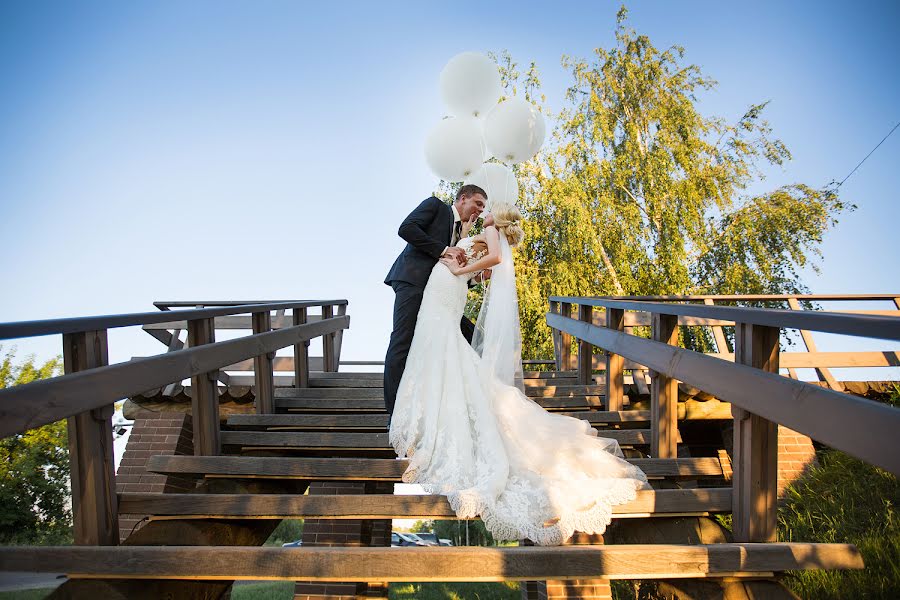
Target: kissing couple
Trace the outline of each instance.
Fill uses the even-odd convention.
[[[480,518],[496,540],[530,539],[536,545],[561,545],[575,532],[602,533],[610,522],[613,506],[633,500],[638,489],[650,489],[645,473],[625,460],[616,440],[601,438],[586,420],[549,413],[525,394],[522,377],[521,336],[512,248],[523,242],[522,216],[515,205],[495,202],[484,216],[482,233],[469,237],[471,226],[489,202],[486,192],[476,185],[463,185],[451,206],[432,196],[423,201],[400,225],[399,234],[407,243],[384,281],[395,290],[393,329],[385,360],[384,379],[385,406],[390,416],[389,440],[399,457],[410,459],[401,481],[421,485],[427,493],[444,495],[460,519]],[[475,326],[463,316],[470,281],[476,278],[489,281]]]

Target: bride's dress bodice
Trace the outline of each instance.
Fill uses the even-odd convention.
[[[452,274],[447,266],[438,261],[434,266],[423,296],[423,304],[426,298],[430,298],[434,305],[443,309],[442,316],[455,313],[462,314],[467,300],[467,281],[475,276],[477,272],[469,273],[464,276],[456,276]],[[473,237],[466,237],[458,241],[456,246],[462,249],[466,255],[467,265],[476,261],[487,253],[487,248],[484,242]],[[432,318],[439,315],[431,314]],[[422,317],[429,318],[427,314]]]

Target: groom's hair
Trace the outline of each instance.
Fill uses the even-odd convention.
[[[487,195],[485,191],[480,187],[476,185],[472,184],[462,185],[456,195],[456,202],[463,198],[476,194],[480,194],[487,199]]]

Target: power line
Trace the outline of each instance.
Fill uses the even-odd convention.
[[[900,125],[899,121],[890,131],[860,162],[837,186],[839,188],[850,176],[854,174],[859,167],[865,162]]]

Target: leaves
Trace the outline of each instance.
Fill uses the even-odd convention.
[[[71,517],[69,483],[68,447],[66,422],[62,420],[0,441],[0,543],[65,543],[70,539]],[[27,357],[23,363],[14,365],[15,351],[15,347],[4,355],[0,370],[0,389],[55,376],[62,372],[62,359],[58,357],[37,366],[33,355]]]

